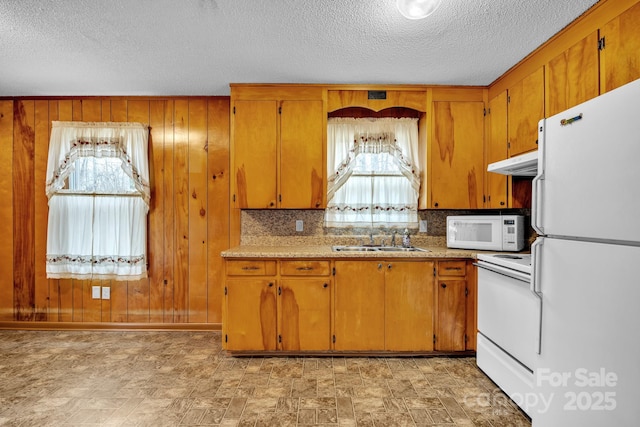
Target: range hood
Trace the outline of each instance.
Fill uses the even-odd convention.
[[[489,164],[486,171],[505,175],[520,176],[536,176],[538,164],[538,150],[512,157],[501,161]]]

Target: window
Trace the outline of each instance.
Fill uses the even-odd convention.
[[[48,159],[46,191],[49,201],[46,266],[47,278],[136,280],[147,276],[146,237],[147,233],[146,224],[150,195],[148,160],[147,156],[148,128],[140,123],[105,123],[53,122]]]
[[[394,228],[416,227],[418,223],[417,207],[420,184],[420,169],[418,151],[418,132],[417,119],[405,118],[358,119],[354,118],[329,118],[328,123],[327,141],[328,187],[327,208],[325,212],[325,227],[353,227],[384,226]]]

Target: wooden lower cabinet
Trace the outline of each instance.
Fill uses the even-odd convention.
[[[335,310],[335,350],[372,351],[433,351],[433,261],[397,261],[393,260],[375,261],[351,261],[335,261],[335,285],[336,289]]]
[[[471,263],[464,260],[457,260],[453,261],[439,261],[437,266],[436,287],[436,313],[434,350],[439,351],[456,351],[475,350],[475,318],[469,318],[476,313],[469,304],[475,305],[475,281],[467,271]],[[468,335],[473,335],[472,340]]]
[[[345,261],[335,261],[335,324],[334,328],[335,344],[335,350],[346,351],[352,351],[380,350],[384,349],[385,335],[385,270],[383,261]]]
[[[223,343],[226,350],[239,353],[252,351],[263,352],[315,353],[342,352],[450,352],[475,350],[475,268],[470,260],[372,259],[326,260],[234,260],[226,260],[225,299],[223,333]]]

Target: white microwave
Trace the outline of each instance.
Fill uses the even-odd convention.
[[[490,215],[466,216],[448,216],[446,233],[447,247],[452,248],[484,250],[499,251],[521,251],[524,247],[524,215]]]

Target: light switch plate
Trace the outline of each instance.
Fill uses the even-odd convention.
[[[296,232],[302,232],[304,227],[303,226],[303,220],[296,220],[295,222],[295,226]]]
[[[110,287],[102,287],[102,299],[109,300],[110,298]]]
[[[427,220],[419,220],[419,232],[426,233],[427,231]]]
[[[100,299],[101,297],[101,287],[99,286],[92,286],[92,299]]]

